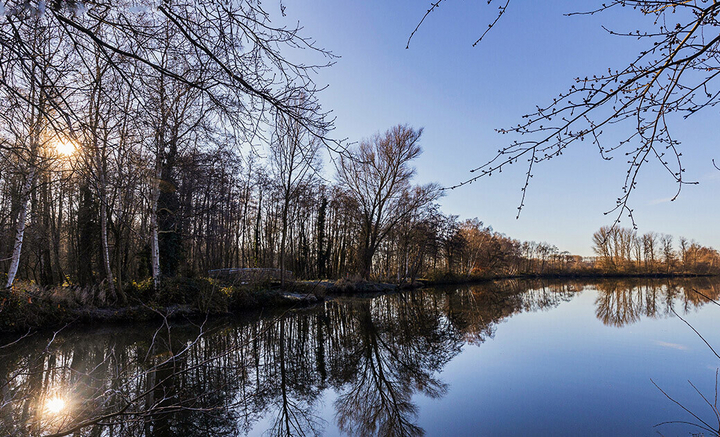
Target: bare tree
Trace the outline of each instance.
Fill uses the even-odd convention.
[[[358,267],[363,278],[367,278],[371,275],[372,259],[379,245],[399,221],[418,208],[437,199],[441,195],[438,187],[432,184],[421,187],[411,188],[411,180],[415,172],[414,168],[410,167],[409,162],[421,154],[421,149],[418,142],[423,130],[416,130],[404,125],[398,125],[382,135],[378,134],[368,140],[363,140],[355,149],[350,151],[350,156],[341,156],[338,165],[338,180],[358,203],[360,211],[360,245],[358,251]]]
[[[661,250],[666,269],[666,273],[669,273],[674,267],[677,259],[675,251],[673,247],[673,235],[662,234],[660,238]]]
[[[10,226],[15,227],[13,249],[8,259],[8,286],[14,281],[21,264],[21,254],[31,196],[42,166],[44,144],[58,137],[74,139],[86,158],[82,169],[93,184],[96,200],[87,195],[85,206],[97,200],[102,271],[114,295],[113,256],[117,264],[132,258],[126,241],[119,245],[119,237],[145,239],[151,247],[147,256],[156,284],[160,277],[162,244],[180,235],[177,210],[163,203],[164,187],[173,198],[176,187],[173,166],[187,144],[200,148],[213,143],[236,149],[268,141],[264,134],[271,131],[276,113],[315,136],[317,144],[338,144],[325,137],[333,123],[321,110],[317,100],[318,89],[312,79],[315,69],[332,64],[332,55],[301,34],[300,27],[279,27],[272,24],[269,13],[253,0],[227,3],[201,2],[193,5],[175,2],[158,5],[142,2],[54,2],[17,0],[4,3],[0,12],[0,84],[4,120],[22,120],[27,132],[2,133],[3,156],[15,156],[11,194],[15,208],[0,219],[4,235]],[[125,170],[111,164],[113,156],[126,164],[128,155],[133,155],[135,172],[145,174],[144,186],[130,185],[139,191],[136,197],[117,195],[122,189],[112,176]],[[138,203],[141,195],[145,200],[142,212],[122,204],[122,211],[136,210],[136,217],[113,217],[113,201],[120,197]],[[319,63],[295,63],[287,53],[303,50],[324,59]],[[140,162],[148,157],[137,152],[143,147],[153,152],[150,165]],[[137,122],[128,130],[129,108]],[[134,218],[143,228],[128,229]],[[10,166],[3,162],[1,170],[5,175]],[[124,111],[124,117],[116,117],[115,112]],[[166,266],[167,275],[174,269]]]
[[[18,176],[20,181],[13,247],[5,286],[10,287],[14,282],[20,265],[30,199],[40,172],[47,167],[52,141],[57,139],[52,128],[58,121],[58,109],[54,101],[60,89],[64,91],[61,79],[66,71],[67,56],[62,52],[64,41],[57,28],[42,18],[32,16],[27,18],[27,26],[13,27],[13,40],[0,45],[0,87],[3,93],[2,100],[3,147],[8,147],[13,158],[10,166]]]
[[[658,242],[658,235],[653,232],[650,232],[642,235],[643,253],[645,264],[645,271],[650,272],[655,268],[656,254]]]
[[[281,216],[280,268],[281,272],[281,286],[285,287],[286,255],[286,245],[288,226],[288,213],[291,201],[297,196],[298,190],[312,178],[319,168],[318,151],[320,144],[315,135],[303,127],[299,122],[279,113],[276,122],[276,132],[270,146],[271,151],[270,156],[272,165],[279,184],[282,199]]]
[[[86,63],[89,82],[86,89],[88,106],[86,116],[87,122],[83,123],[84,143],[82,148],[86,159],[89,179],[93,181],[99,204],[101,253],[102,263],[111,300],[115,300],[117,295],[110,257],[110,244],[108,238],[108,191],[109,163],[111,130],[113,130],[112,121],[108,119],[117,113],[110,110],[117,100],[118,94],[105,83],[113,80],[108,77],[109,65],[99,54],[96,49],[93,57]],[[99,298],[102,303],[105,299],[104,292]]]

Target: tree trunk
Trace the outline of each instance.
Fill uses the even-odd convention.
[[[101,173],[100,178],[100,215],[101,239],[103,262],[111,300],[117,299],[113,273],[111,267],[108,238],[107,219],[107,210],[105,188],[105,177],[104,173]]]
[[[20,208],[18,216],[18,222],[16,228],[16,234],[11,261],[6,284],[6,288],[10,288],[14,282],[19,266],[25,230],[28,206],[33,183],[37,171],[32,163],[31,168],[25,183],[22,188],[20,203]]]
[[[153,183],[153,187],[151,199],[150,217],[151,239],[151,262],[153,283],[156,291],[159,289],[161,272],[160,273],[159,243],[158,208],[158,202],[160,193],[160,189],[159,185],[160,181],[160,176],[159,165]]]
[[[281,237],[280,258],[281,289],[285,289],[285,253],[287,233],[287,219],[288,207],[289,199],[286,198],[283,206],[282,219],[282,233]]]
[[[368,247],[360,248],[360,262],[359,269],[361,277],[366,280],[369,280],[372,269],[372,259],[374,254],[374,250]]]
[[[60,254],[60,242],[63,219],[63,207],[64,191],[61,185],[59,191],[58,210],[57,217],[52,217],[51,223],[52,227],[52,239],[55,269],[60,280],[61,284],[67,281],[62,268]]]

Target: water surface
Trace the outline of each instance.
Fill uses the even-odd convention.
[[[480,285],[448,287],[370,297],[335,299],[317,307],[266,314],[254,314],[232,319],[93,328],[69,326],[58,333],[36,333],[12,344],[12,338],[0,342],[0,435],[41,435],[78,430],[76,435],[101,436],[349,435],[572,436],[716,435],[720,425],[711,405],[716,403],[716,374],[720,360],[684,320],[720,351],[720,333],[716,327],[720,306],[715,305],[720,289],[719,282],[703,279],[676,281],[597,281],[593,283],[506,281]]]

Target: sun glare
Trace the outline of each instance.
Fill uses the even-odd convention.
[[[66,156],[72,155],[76,151],[76,147],[74,143],[68,140],[60,140],[55,143],[55,148],[58,154]]]
[[[64,410],[66,404],[64,399],[58,397],[47,400],[46,405],[46,409],[49,413],[53,414],[57,414]]]

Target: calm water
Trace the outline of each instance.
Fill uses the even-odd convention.
[[[70,326],[57,334],[36,334],[9,345],[13,339],[0,339],[0,344],[0,409],[0,435],[47,435],[85,425],[76,435],[109,436],[303,435],[612,436],[666,436],[717,435],[720,424],[711,404],[716,404],[716,374],[720,361],[697,334],[676,315],[686,320],[720,352],[719,307],[708,300],[719,298],[720,282],[698,281],[508,282],[417,291],[360,299],[337,299],[315,308],[249,316],[241,320],[74,329]]]

